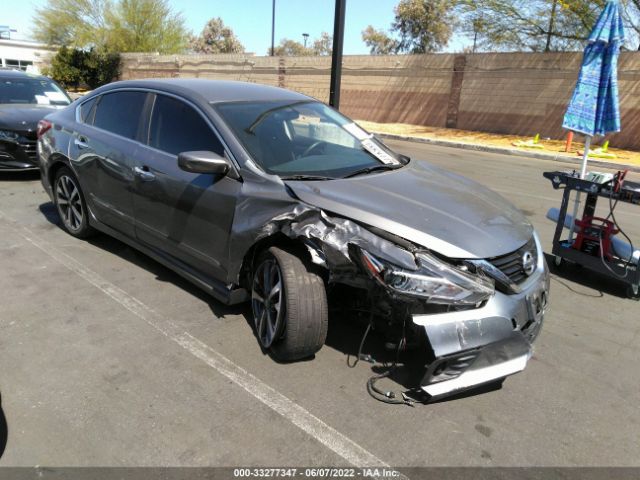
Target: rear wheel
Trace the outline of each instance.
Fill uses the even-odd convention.
[[[66,167],[62,167],[56,173],[54,180],[53,188],[55,203],[64,228],[70,234],[79,238],[86,238],[94,233],[94,229],[89,225],[87,209],[85,199],[77,179],[71,170]]]
[[[284,361],[293,361],[312,356],[322,347],[326,339],[328,324],[328,311],[325,285],[321,277],[316,273],[310,270],[300,258],[277,247],[271,247],[258,258],[252,280],[252,310],[256,335],[262,347],[270,351],[278,359]]]

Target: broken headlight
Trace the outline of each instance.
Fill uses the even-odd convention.
[[[406,270],[379,259],[365,250],[361,250],[362,260],[365,268],[379,283],[396,292],[426,299],[429,303],[446,304],[475,305],[491,297],[495,291],[495,285],[493,280],[485,276],[472,273],[462,267],[458,268],[448,264],[427,253],[419,253],[415,255],[418,267],[415,271]]]

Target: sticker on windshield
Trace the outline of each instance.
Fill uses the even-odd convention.
[[[355,123],[350,123],[343,126],[344,129],[351,134],[356,137],[359,141],[363,141],[372,137],[370,135]]]
[[[59,102],[67,102],[67,99],[63,93],[55,91],[46,91],[43,93],[47,96],[46,97],[50,99],[50,101]]]
[[[393,165],[397,165],[398,161],[381,148],[371,139],[367,139],[362,141],[362,145],[364,149],[373,155],[383,163]]]
[[[35,97],[37,104],[44,105],[50,105],[51,102],[50,101],[49,97],[48,97],[44,95],[35,95]]]

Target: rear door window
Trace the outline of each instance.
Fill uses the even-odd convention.
[[[115,134],[131,139],[136,140],[138,135],[139,127],[142,122],[142,115],[147,93],[138,91],[122,91],[102,95],[96,108],[93,125],[97,127]]]
[[[224,147],[202,116],[193,108],[184,102],[174,98],[163,95],[158,95],[154,105],[150,124],[149,139],[150,146],[173,155],[188,151],[211,151],[224,156]]]
[[[96,97],[84,102],[80,107],[80,118],[83,123],[91,124],[93,120],[91,113],[93,107],[96,102],[97,97]]]

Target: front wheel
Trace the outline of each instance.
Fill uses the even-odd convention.
[[[274,357],[282,361],[294,361],[312,356],[323,346],[326,339],[328,324],[328,312],[326,291],[323,279],[316,273],[310,270],[300,258],[277,247],[271,247],[258,257],[252,280],[252,310],[256,335],[262,347],[266,350],[270,350]]]

